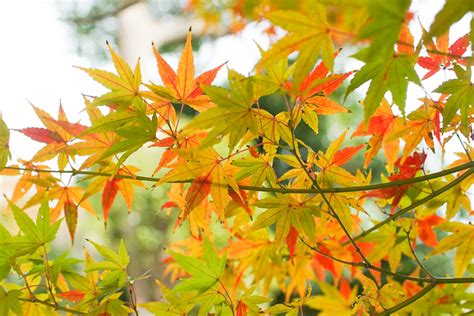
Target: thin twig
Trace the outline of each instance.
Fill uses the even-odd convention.
[[[324,193],[321,192],[321,188],[317,182],[317,181],[309,171],[305,163],[303,162],[298,149],[298,145],[295,139],[294,129],[293,124],[292,117],[292,112],[289,113],[290,116],[289,127],[292,138],[293,146],[292,152],[306,174],[311,181],[313,187],[317,192],[323,199],[325,203],[328,207],[331,214],[337,221],[350,242],[354,247],[356,251],[362,259],[367,265],[371,265],[367,258],[363,253],[356,243],[351,234],[348,230]],[[285,94],[284,99],[288,109],[292,109],[291,108],[288,103],[288,101]]]
[[[409,233],[410,235],[410,231],[405,231],[407,236],[407,241],[409,245],[409,247],[415,260],[420,267],[430,278],[430,279],[434,279],[435,278],[430,272],[424,265],[418,257],[416,253],[414,248],[411,243]]]

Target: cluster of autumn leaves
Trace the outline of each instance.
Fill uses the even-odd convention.
[[[185,276],[172,291],[159,283],[167,302],[149,302],[142,306],[158,315],[185,314],[197,307],[201,314],[244,315],[260,312],[271,299],[255,293],[268,294],[275,283],[284,294],[286,302],[265,309],[265,313],[295,315],[305,306],[319,310],[326,315],[374,312],[388,313],[403,308],[410,313],[412,302],[429,292],[430,299],[417,302],[417,310],[429,310],[434,303],[448,306],[470,300],[465,284],[472,283],[474,226],[459,219],[463,209],[471,213],[471,202],[467,193],[473,182],[470,144],[473,95],[469,65],[463,56],[469,44],[469,33],[449,45],[448,35],[438,36],[435,45],[432,33],[423,30],[423,39],[415,45],[406,20],[409,0],[391,4],[373,0],[367,8],[356,14],[340,8],[312,3],[293,10],[267,10],[265,18],[288,32],[263,53],[254,75],[246,76],[228,68],[228,88],[211,85],[223,64],[196,77],[190,29],[176,72],[153,46],[161,84],[143,83],[139,61],[133,69],[108,45],[116,73],[96,69],[80,68],[109,90],[101,96],[84,98],[90,126],[71,122],[60,106],[57,119],[37,107],[32,106],[44,126],[16,130],[44,145],[31,159],[7,166],[2,175],[21,175],[9,199],[22,233],[27,235],[29,222],[14,204],[22,202],[22,209],[51,202],[50,217],[53,224],[63,215],[73,242],[80,209],[98,216],[89,201],[91,196],[101,192],[102,216],[105,223],[118,192],[122,195],[130,212],[136,187],[167,185],[167,199],[161,209],[177,216],[176,227],[188,222],[190,238],[172,245],[166,271],[173,281]],[[125,286],[133,293],[133,283],[125,271],[129,259],[123,244],[118,254],[97,244],[93,244],[109,264],[95,264],[86,255],[88,287],[81,286],[80,277],[61,268],[55,278],[47,274],[52,261],[42,260],[50,299],[45,294],[44,306],[55,307],[54,292],[82,312],[101,311],[107,315],[125,314],[136,309],[136,301],[124,305],[116,294]],[[350,135],[358,145],[345,146],[350,130],[345,130],[324,149],[315,149],[294,134],[298,126],[307,126],[318,138],[320,116],[349,113],[348,109],[332,99],[330,95],[352,76],[346,95],[370,80],[370,84],[363,102],[364,118]],[[371,38],[372,44],[355,55],[366,64],[357,72],[333,73],[334,61],[338,57],[333,42],[353,28],[356,18],[371,17],[370,22],[355,28],[361,38]],[[457,79],[447,80],[437,90],[441,95],[435,100],[427,93],[416,110],[404,113],[408,80],[422,87],[421,81],[435,75],[441,69],[455,73]],[[465,149],[451,165],[438,173],[425,174],[424,163],[429,154],[442,148],[458,134],[465,135]],[[416,248],[421,245],[432,248],[426,258],[455,249],[453,270],[436,276],[424,265]],[[149,147],[162,147],[153,175],[140,175],[138,167],[125,163],[130,156]],[[374,183],[370,164],[382,149],[388,175],[382,175],[382,184]],[[260,105],[263,96],[280,95],[286,110],[274,113]],[[212,225],[215,221],[224,228],[226,245],[219,252],[214,249]],[[346,166],[359,152],[364,152],[364,162],[355,170]],[[35,240],[39,246],[27,255],[46,255],[45,243],[53,240]],[[328,21],[329,10],[336,8],[343,22]],[[80,182],[62,183],[60,173],[71,175]],[[414,68],[416,63],[429,71],[421,80]],[[183,114],[186,106],[198,114],[188,121]],[[16,297],[28,301],[28,293],[2,291]],[[111,309],[105,310],[100,291],[106,292]],[[15,252],[5,255],[10,261],[26,254]],[[284,173],[276,174],[275,161],[286,167]],[[289,63],[288,54],[299,51],[296,61]],[[57,160],[57,170],[53,171],[45,162]],[[5,264],[5,269],[18,271],[21,265]],[[1,139],[9,139],[2,121]],[[458,291],[447,295],[453,284],[458,284]],[[1,156],[8,155],[8,144],[2,147]],[[320,288],[317,295],[313,294],[310,283]],[[391,91],[391,104],[383,97]],[[418,56],[423,48],[429,56]]]

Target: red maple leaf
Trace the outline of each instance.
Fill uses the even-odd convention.
[[[413,178],[416,174],[422,167],[426,158],[426,153],[420,153],[416,152],[411,156],[407,157],[403,163],[400,157],[395,163],[395,166],[399,168],[399,173],[390,176],[387,178],[391,181],[395,181]],[[383,199],[389,199],[393,197],[391,208],[391,213],[397,207],[401,199],[411,185],[407,184],[405,185],[396,186],[384,189],[379,189],[368,192],[363,196],[370,197],[375,197]]]
[[[449,48],[447,52],[445,51],[449,43],[449,37],[447,33],[446,35],[439,37],[435,45],[431,40],[426,44],[426,46],[429,57],[418,57],[418,64],[429,71],[424,75],[423,80],[432,76],[441,69],[446,69],[454,62],[463,65],[467,62],[461,57],[466,51],[467,47],[469,44],[469,34],[464,35],[455,41]]]

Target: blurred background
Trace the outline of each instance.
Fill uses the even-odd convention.
[[[251,10],[259,1],[216,0],[210,1],[184,0],[88,0],[34,1],[2,1],[0,12],[0,89],[1,93],[0,110],[5,121],[11,129],[42,126],[31,108],[30,103],[43,109],[55,116],[61,103],[71,122],[87,123],[82,94],[97,95],[104,93],[103,88],[75,66],[98,68],[114,71],[105,44],[107,40],[132,65],[140,56],[144,81],[160,82],[151,47],[153,41],[172,67],[176,68],[188,27],[193,26],[193,47],[195,51],[196,74],[227,61],[227,66],[244,74],[251,73],[259,54],[257,43],[264,49],[276,38],[265,33],[269,25],[264,22],[254,22],[247,24],[246,17],[256,13]],[[186,226],[173,235],[174,218],[165,216],[159,209],[166,200],[166,192],[148,186],[137,190],[132,212],[128,214],[124,203],[119,196],[110,214],[110,221],[106,231],[102,222],[84,212],[80,213],[75,245],[71,246],[66,227],[62,227],[64,236],[62,244],[56,245],[58,253],[69,249],[80,258],[85,236],[93,240],[114,246],[123,237],[132,258],[130,274],[135,277],[148,272],[152,277],[137,283],[139,301],[158,299],[158,287],[154,285],[154,279],[162,278],[164,249],[171,239],[178,240],[186,237]],[[323,147],[348,126],[355,127],[362,118],[357,95],[352,95],[343,105],[352,109],[353,115],[341,115],[321,118],[319,138],[307,138],[307,142],[316,149]],[[11,138],[13,161],[19,158],[28,159],[42,146],[13,131]],[[414,0],[412,8],[426,27],[445,2],[440,0]],[[134,155],[129,162],[142,170],[140,174],[151,175],[161,152],[148,150],[145,154]],[[354,52],[348,47],[336,62],[336,73],[360,68],[360,64],[353,59],[343,64],[337,62]],[[427,172],[438,169],[449,162],[449,155],[458,149],[450,148],[447,157],[440,154],[429,162]],[[468,19],[456,24],[450,38],[454,40],[468,32]],[[0,177],[1,193],[10,194],[15,180],[9,177]],[[272,105],[272,112],[283,106],[277,98],[268,97],[263,104]],[[423,97],[424,93],[410,86],[408,99]],[[379,160],[372,164],[376,177],[383,171],[383,162]],[[243,14],[237,15],[229,7],[233,2],[243,3],[240,9]],[[220,86],[225,80],[227,71],[223,68],[214,83]],[[7,210],[0,215],[1,222],[11,222],[10,214]],[[420,39],[421,29],[415,18],[415,40]],[[429,92],[440,83],[433,80],[425,85]],[[362,152],[353,162],[352,171],[362,159]],[[284,6],[292,7],[294,1],[278,0]],[[94,205],[100,214],[100,197],[96,197]],[[300,135],[309,134],[308,130],[299,130]],[[408,104],[413,110],[419,103]],[[341,94],[334,97],[342,102]],[[0,201],[3,210],[6,201]],[[325,128],[330,121],[331,129]]]

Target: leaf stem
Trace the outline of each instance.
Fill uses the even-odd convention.
[[[224,285],[221,280],[218,279],[218,282],[223,289],[225,294],[223,294],[224,297],[227,303],[228,303],[232,313],[232,315],[235,315],[234,306],[234,304],[231,297],[229,293]]]

